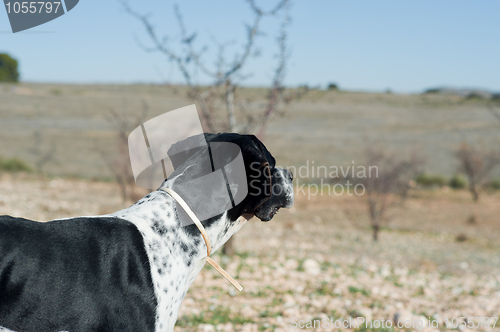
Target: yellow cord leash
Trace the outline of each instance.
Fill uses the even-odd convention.
[[[212,249],[209,237],[204,227],[200,221],[184,200],[174,191],[169,188],[160,188],[173,197],[181,206],[193,221],[199,230],[206,244],[207,250],[207,262],[214,268],[234,286],[237,290],[241,291],[243,288],[240,284],[225,271],[213,260],[209,257]]]

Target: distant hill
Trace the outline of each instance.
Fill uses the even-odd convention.
[[[487,90],[477,89],[458,88],[442,87],[433,88],[427,89],[422,94],[439,94],[456,95],[461,96],[467,98],[474,98],[491,99],[500,100],[500,92],[495,93]]]

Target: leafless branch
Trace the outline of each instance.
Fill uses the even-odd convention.
[[[130,164],[128,148],[128,136],[131,131],[142,124],[146,120],[149,110],[147,103],[143,101],[141,112],[132,115],[117,111],[114,109],[109,109],[105,114],[107,121],[113,125],[117,141],[117,154],[111,155],[103,150],[99,149],[101,155],[108,168],[114,176],[115,180],[119,186],[123,202],[129,199],[134,200],[138,198],[135,192],[136,187]]]
[[[368,176],[360,181],[364,186],[366,191],[365,195],[374,241],[378,241],[378,235],[380,228],[385,223],[385,215],[394,198],[401,193],[420,170],[424,162],[423,157],[415,150],[411,152],[410,156],[406,159],[394,154],[389,153],[375,144],[368,144],[365,150],[366,160],[367,164],[366,168],[376,167],[376,174],[368,174]]]
[[[454,154],[460,163],[460,169],[467,176],[469,184],[469,191],[471,192],[474,202],[479,201],[479,190],[483,185],[495,167],[500,166],[500,151],[488,151],[471,145],[465,142],[463,142]]]
[[[270,10],[266,11],[261,8],[252,0],[246,0],[253,14],[253,22],[246,27],[246,36],[241,53],[226,57],[225,53],[228,43],[220,43],[211,38],[217,49],[217,60],[213,68],[209,68],[202,59],[208,47],[195,48],[197,34],[188,31],[182,15],[178,6],[174,6],[174,13],[179,27],[181,39],[181,47],[174,51],[175,46],[170,43],[168,37],[160,38],[148,16],[133,10],[126,1],[122,0],[122,5],[126,12],[142,24],[151,43],[152,47],[140,46],[147,51],[153,51],[161,53],[170,61],[174,62],[181,73],[188,88],[187,96],[199,105],[204,127],[213,132],[223,130],[244,133],[256,132],[262,137],[268,123],[276,113],[280,105],[294,100],[295,94],[284,95],[283,82],[289,57],[287,46],[287,35],[289,23],[289,0],[281,0]],[[261,114],[253,114],[249,117],[249,108],[241,107],[236,94],[238,82],[249,76],[242,73],[252,55],[258,53],[256,41],[262,21],[265,17],[274,16],[283,12],[283,20],[281,24],[277,40],[278,50],[278,62],[274,72],[273,79],[266,98],[266,105]],[[196,84],[190,70],[193,66],[213,82],[207,87],[202,87]],[[225,122],[216,116],[216,111],[220,106],[225,107],[227,115]]]
[[[258,137],[262,137],[266,128],[266,125],[277,109],[277,105],[281,102],[282,94],[284,89],[283,85],[283,81],[285,74],[286,66],[289,56],[287,53],[287,31],[290,20],[289,15],[289,8],[288,3],[284,4],[285,12],[284,18],[280,29],[280,33],[277,39],[279,47],[279,59],[277,67],[274,74],[273,85],[269,93],[268,100],[268,105],[261,121],[260,129],[257,135]]]

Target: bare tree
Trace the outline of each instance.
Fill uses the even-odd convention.
[[[131,131],[142,124],[147,118],[149,109],[147,103],[143,101],[141,112],[135,113],[133,115],[119,112],[114,109],[109,109],[105,115],[107,121],[113,125],[117,142],[117,154],[111,155],[104,151],[100,150],[102,157],[118,184],[123,201],[132,200],[136,200],[139,198],[136,192],[137,188],[133,175],[131,167],[128,146],[128,136]]]
[[[289,19],[289,0],[281,0],[270,10],[266,11],[256,5],[255,0],[246,0],[253,15],[253,22],[247,26],[246,37],[241,51],[227,56],[227,49],[230,43],[220,43],[212,38],[212,42],[217,50],[217,61],[211,65],[207,65],[203,59],[208,50],[207,46],[196,48],[195,43],[198,34],[188,32],[178,6],[174,6],[174,11],[179,27],[181,38],[178,46],[172,45],[168,36],[160,36],[147,16],[134,11],[125,0],[121,2],[126,12],[136,19],[141,22],[150,40],[151,46],[142,46],[147,52],[158,52],[174,63],[181,74],[187,87],[187,97],[195,101],[201,110],[202,121],[205,128],[213,132],[222,130],[243,133],[257,133],[259,137],[264,134],[267,123],[278,113],[281,105],[290,102],[305,93],[305,89],[291,89],[285,90],[283,83],[289,57],[289,53],[287,45]],[[238,99],[237,93],[239,85],[250,76],[243,73],[251,58],[260,54],[256,40],[261,33],[260,29],[263,19],[267,17],[275,17],[282,14],[282,20],[276,40],[278,52],[276,55],[277,61],[262,110],[257,112],[247,103]],[[212,82],[206,86],[201,86],[195,80],[193,72],[201,73]],[[225,109],[226,116],[221,117],[219,110]]]
[[[205,129],[212,132],[224,131],[237,132],[243,134],[253,133],[262,139],[268,123],[274,116],[282,111],[282,106],[303,95],[308,89],[285,89],[283,83],[289,57],[287,44],[290,0],[280,0],[269,10],[265,10],[258,6],[254,0],[245,0],[253,16],[253,22],[246,26],[246,34],[242,47],[239,52],[228,55],[228,43],[221,43],[212,38],[211,42],[217,51],[217,61],[211,65],[207,64],[206,57],[208,46],[197,47],[195,43],[198,35],[187,29],[178,6],[173,7],[181,38],[178,44],[172,43],[168,36],[160,36],[148,16],[140,13],[132,9],[126,0],[121,0],[123,7],[127,13],[136,19],[142,24],[149,39],[149,46],[140,45],[148,52],[157,52],[163,55],[168,60],[174,63],[181,74],[187,87],[186,96],[195,102],[200,110],[202,123]],[[277,51],[277,61],[265,99],[258,109],[249,100],[241,100],[238,95],[238,89],[241,83],[249,76],[244,71],[251,58],[260,54],[256,41],[261,34],[261,25],[264,18],[281,16],[281,23],[276,37]],[[193,73],[202,73],[211,83],[205,86],[198,84]],[[223,247],[223,253],[228,254],[234,252],[232,239]]]
[[[464,141],[456,151],[455,155],[460,164],[460,170],[465,173],[468,179],[468,188],[475,203],[479,200],[479,190],[484,184],[496,166],[500,165],[500,153],[497,151],[488,151],[471,145],[465,142]]]
[[[369,144],[365,150],[367,165],[367,169],[376,167],[376,172],[372,173],[368,172],[367,177],[361,181],[365,188],[365,193],[370,223],[373,233],[373,240],[378,242],[378,236],[380,229],[386,221],[385,216],[387,209],[393,202],[395,197],[405,191],[409,183],[421,169],[423,162],[422,156],[414,149],[408,158],[404,159],[395,154],[389,153],[374,144]]]

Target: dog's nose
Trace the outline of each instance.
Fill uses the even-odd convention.
[[[288,174],[288,178],[291,182],[293,179],[293,175],[292,171],[288,170],[287,169]]]

